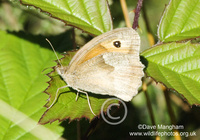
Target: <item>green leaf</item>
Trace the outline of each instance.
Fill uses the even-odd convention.
[[[79,92],[79,96],[77,101],[74,99],[76,99],[77,91],[68,88],[64,88],[59,90],[58,95],[59,95],[52,107],[47,110],[42,117],[39,122],[39,123],[44,124],[57,120],[61,121],[67,119],[73,120],[75,119],[79,119],[84,117],[90,120],[90,121],[95,117],[92,113],[89,107],[88,101],[86,95],[83,93]],[[54,100],[56,95],[57,89],[66,85],[65,81],[59,76],[54,67],[54,71],[48,74],[51,79],[51,81],[49,81],[49,87],[45,92],[50,95],[49,101],[46,105],[46,107],[50,107],[52,104]],[[98,95],[93,93],[88,93],[91,106],[92,109],[95,114],[99,116],[101,109],[102,106],[109,96]],[[76,52],[67,52],[69,53],[65,55],[65,57],[61,59],[61,64],[65,67],[66,65],[67,67],[70,60],[75,53]],[[108,107],[111,103],[116,103],[119,101],[115,99],[110,101],[104,106],[103,111],[106,111]]]
[[[50,79],[44,74],[43,69],[55,65],[53,61],[55,58],[53,52],[45,48],[42,48],[39,44],[31,42],[24,38],[20,38],[13,34],[9,34],[0,30],[0,38],[1,42],[0,47],[0,107],[1,105],[0,114],[0,139],[3,140],[18,139],[23,140],[27,139],[31,140],[40,139],[57,139],[61,136],[63,129],[62,127],[58,126],[58,124],[42,126],[38,125],[38,121],[45,109],[43,106],[45,104],[45,100],[49,97],[42,92],[47,88],[48,84],[45,82]],[[24,34],[22,35],[28,38],[29,36]],[[30,39],[33,39],[31,35]],[[41,40],[45,41],[44,39]]]
[[[171,43],[159,45],[152,48],[142,53],[142,56],[146,58],[148,62],[146,71],[147,75],[152,77],[157,81],[161,82],[169,88],[175,89],[177,91],[181,94],[187,99],[190,104],[200,104],[200,50],[200,45],[198,44],[192,44],[189,42],[185,42],[187,43]]]
[[[49,0],[21,0],[22,3],[26,5],[32,5],[39,8],[43,11],[47,12],[48,13],[53,17],[61,20],[67,24],[70,25],[74,26],[92,34],[97,35],[101,34],[110,30],[112,30],[112,22],[107,2],[106,0],[59,0],[55,1]]]
[[[200,1],[198,0],[171,0],[169,4],[166,8],[159,25],[158,32],[159,39],[163,42],[175,41],[194,38],[200,36]]]

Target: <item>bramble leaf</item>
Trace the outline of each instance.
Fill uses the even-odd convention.
[[[188,0],[171,0],[169,4],[166,8],[164,13],[161,19],[158,30],[158,35],[159,39],[163,42],[177,41],[182,40],[195,38],[200,36],[200,1],[198,0],[192,0],[194,1]]]
[[[0,112],[0,139],[22,139],[20,140],[27,139],[31,140],[40,139],[47,139],[54,140],[59,138],[62,134],[63,128],[57,125],[58,123],[51,125],[42,126],[38,125],[38,121],[45,109],[43,106],[47,97],[43,92],[49,84],[45,83],[50,79],[41,72],[46,68],[55,65],[53,61],[55,58],[54,54],[49,49],[43,48],[44,46],[38,44],[27,40],[29,39],[37,39],[32,36],[29,36],[21,33],[19,38],[18,34],[11,34],[1,31],[0,32],[0,41],[1,39],[0,48],[0,103],[1,107]],[[38,37],[38,40],[45,41],[44,38]],[[26,39],[22,38],[23,35]]]
[[[61,120],[69,119],[71,120],[83,118],[84,117],[90,120],[90,121],[95,117],[92,113],[89,107],[88,101],[86,95],[83,93],[79,92],[79,96],[77,101],[74,99],[76,99],[77,91],[67,87],[66,88],[60,89],[58,93],[58,97],[52,107],[46,111],[40,120],[39,123],[44,124],[53,122],[56,120],[63,121]],[[45,92],[50,95],[49,101],[46,105],[46,107],[48,107],[52,104],[54,100],[56,95],[57,89],[66,85],[67,85],[63,79],[58,74],[55,70],[48,74],[51,79],[51,81],[49,81],[49,87]],[[92,93],[88,93],[89,97],[90,104],[93,111],[97,116],[100,114],[102,105],[106,101],[109,96],[105,96],[99,95]],[[66,65],[67,67],[70,60],[74,54],[74,52],[69,52],[61,60],[61,64],[65,67]],[[103,111],[107,110],[108,105],[112,103],[116,103],[119,101],[114,99],[109,102],[104,106]]]
[[[175,90],[181,94],[187,99],[190,104],[200,104],[200,50],[200,45],[198,44],[191,44],[190,42],[182,43],[177,43],[173,43],[161,44],[143,52],[142,56],[146,58],[148,62],[146,71],[147,75],[153,77],[156,81],[161,82],[169,88],[175,89]]]
[[[46,12],[50,14],[53,18],[59,19],[68,25],[71,25],[83,30],[92,34],[97,35],[101,34],[110,30],[112,30],[112,21],[107,2],[106,0],[59,0],[55,1],[49,0],[21,0],[22,3],[26,5],[31,5],[41,9],[41,10]]]

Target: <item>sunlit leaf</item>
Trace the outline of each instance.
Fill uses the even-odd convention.
[[[148,62],[146,71],[148,76],[154,77],[153,78],[157,81],[161,82],[164,84],[169,88],[175,89],[177,91],[181,94],[187,99],[190,104],[199,104],[200,102],[200,49],[200,45],[198,44],[192,44],[189,42],[185,42],[187,43],[170,43],[156,46],[142,53],[142,56],[146,58]]]
[[[39,8],[43,11],[47,12],[48,13],[53,17],[61,20],[67,24],[70,25],[74,26],[92,34],[97,35],[101,34],[110,30],[112,30],[112,22],[107,2],[106,0],[55,0],[57,1],[47,0],[21,0],[22,3],[27,5],[31,5]]]
[[[163,42],[175,41],[187,39],[195,38],[200,36],[200,1],[198,0],[171,0],[169,5],[167,6],[163,16],[162,17],[158,30],[158,35],[159,39]]]
[[[43,106],[48,96],[43,93],[43,92],[48,85],[46,82],[50,79],[42,72],[44,68],[46,68],[56,64],[53,62],[54,56],[50,50],[43,48],[38,44],[31,42],[14,35],[6,33],[1,31],[0,36],[1,43],[0,44],[0,104],[1,108],[0,115],[0,139],[27,139],[31,140],[40,139],[57,139],[61,136],[63,129],[55,123],[54,125],[42,127],[38,126],[38,121],[45,109]],[[43,132],[48,128],[49,135]],[[28,35],[23,35],[26,36],[28,39]]]

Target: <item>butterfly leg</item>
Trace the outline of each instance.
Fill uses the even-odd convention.
[[[79,91],[77,91],[77,93],[75,101],[77,101],[79,96]]]
[[[83,92],[82,93],[86,94],[88,103],[90,110],[92,113],[92,114],[96,116],[96,115],[93,111],[90,103],[88,93],[84,91],[77,89],[75,89],[79,92]]]
[[[58,97],[58,94],[59,90],[70,86],[67,85],[66,86],[60,87],[57,89],[55,97],[53,103],[46,109],[50,109],[55,103]]]

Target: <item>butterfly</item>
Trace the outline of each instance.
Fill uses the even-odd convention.
[[[92,110],[87,92],[90,92],[95,94],[108,95],[115,96],[125,101],[129,101],[138,93],[138,89],[142,83],[141,79],[144,75],[143,71],[144,65],[140,61],[139,53],[140,47],[140,37],[136,31],[131,28],[126,27],[124,28],[119,28],[105,33],[94,38],[82,47],[74,56],[71,60],[68,66],[62,66],[61,62],[55,69],[58,73],[66,83],[66,86],[61,87],[57,89],[56,96],[53,102],[49,107],[50,109],[57,99],[59,90],[63,88],[70,87],[78,91],[86,94],[91,112],[95,115]],[[77,101],[78,93],[76,99]]]

